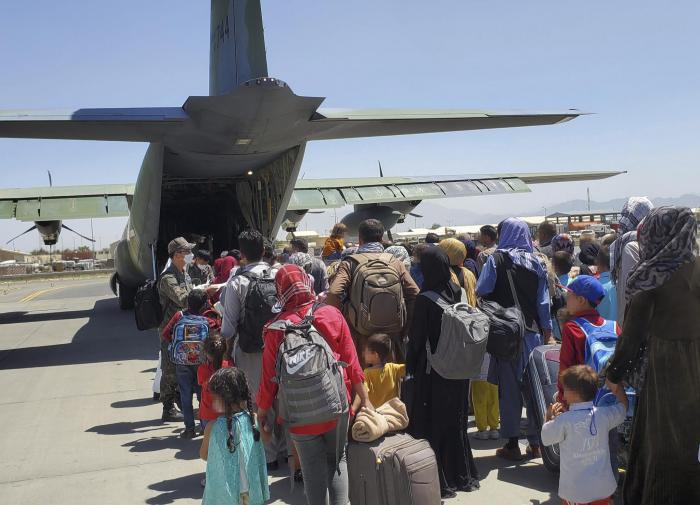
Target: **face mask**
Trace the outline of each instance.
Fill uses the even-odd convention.
[[[194,258],[194,254],[192,253],[188,253],[190,254],[186,254],[184,257],[185,264],[189,265],[193,262]]]

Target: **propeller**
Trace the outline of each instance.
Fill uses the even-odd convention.
[[[381,163],[378,159],[379,172],[380,176],[380,177],[384,177],[382,168]]]
[[[414,213],[410,212],[412,213],[407,214],[410,215],[412,217],[419,218],[423,218],[424,216]]]
[[[96,241],[95,240],[84,235],[78,232],[64,224],[62,224],[62,228],[72,232],[84,239],[94,243]]]
[[[35,225],[18,235],[12,238],[5,243],[8,244],[20,237],[36,229],[38,227]]]

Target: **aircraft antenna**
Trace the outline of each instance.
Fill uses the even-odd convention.
[[[378,159],[379,172],[380,176],[380,177],[384,177],[382,168],[381,163]]]
[[[49,179],[49,184],[51,188],[52,186],[52,176],[50,170],[47,170],[48,177]]]

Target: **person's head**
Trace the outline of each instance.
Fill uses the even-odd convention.
[[[292,310],[312,302],[315,300],[314,290],[309,275],[297,265],[287,264],[281,267],[277,272],[275,276],[275,281],[277,296],[277,303],[273,309],[273,312],[278,312]]]
[[[217,370],[210,378],[207,386],[213,397],[212,406],[217,413],[225,416],[228,430],[227,447],[230,452],[235,452],[238,446],[233,433],[233,423],[232,416],[236,413],[243,411],[248,413],[253,430],[255,442],[260,439],[260,434],[255,425],[252,412],[253,406],[251,393],[245,373],[239,367],[228,367]]]
[[[443,292],[448,288],[452,275],[449,258],[442,248],[433,246],[429,246],[421,253],[420,266],[424,281],[423,279],[422,291],[432,291]]]
[[[426,250],[430,247],[429,245],[424,243],[421,243],[416,245],[413,249],[412,259],[412,263],[419,266],[420,262],[421,256],[425,250]]]
[[[614,232],[606,234],[602,237],[601,242],[601,246],[611,246],[614,241],[618,238],[618,235]]]
[[[275,254],[274,247],[273,243],[268,239],[264,239],[263,260],[271,266],[275,264],[277,260],[277,258]]]
[[[575,246],[573,240],[569,234],[564,233],[556,235],[552,240],[551,244],[553,253],[561,252],[565,252],[573,256],[575,250]]]
[[[578,275],[567,287],[567,291],[566,303],[569,314],[574,315],[582,313],[596,308],[605,295],[604,289],[600,282],[592,276],[584,275]]]
[[[363,351],[363,356],[365,364],[369,366],[383,365],[391,360],[392,354],[392,342],[390,337],[386,334],[377,333],[370,336],[365,345]]]
[[[447,255],[449,259],[450,266],[462,266],[466,258],[467,251],[465,245],[455,238],[448,238],[439,242],[438,245]]]
[[[574,365],[564,370],[560,376],[560,380],[563,388],[564,396],[564,400],[570,405],[578,403],[589,402],[594,400],[597,393],[598,376],[594,369],[586,365]]]
[[[226,344],[223,338],[217,334],[210,334],[209,337],[204,340],[203,347],[203,351],[206,358],[209,363],[216,370],[221,368],[226,348]]]
[[[509,218],[498,224],[498,248],[505,250],[517,250],[532,253],[533,249],[532,238],[528,224],[523,220],[516,218]]]
[[[206,292],[202,289],[194,289],[187,295],[187,309],[189,313],[196,315],[200,315],[207,308],[208,304],[208,296]]]
[[[619,222],[619,227],[622,234],[632,231],[635,231],[644,218],[647,216],[654,207],[651,201],[645,197],[630,197],[621,210],[621,216]]]
[[[308,274],[310,274],[312,269],[313,263],[312,257],[306,253],[296,252],[291,255],[289,259],[289,263],[298,266],[304,270]]]
[[[590,266],[594,265],[598,256],[600,250],[600,246],[594,240],[583,243],[580,247],[580,252],[578,257],[582,264]]]
[[[595,265],[597,266],[598,272],[606,272],[610,270],[610,250],[608,246],[602,246],[599,250],[596,260]]]
[[[241,251],[237,249],[231,249],[228,253],[228,255],[232,257],[238,262],[240,262],[242,258]]]
[[[568,275],[572,268],[574,263],[572,254],[566,251],[558,251],[554,253],[552,260],[552,265],[557,276]]]
[[[261,233],[256,230],[246,230],[241,233],[238,238],[242,258],[248,264],[261,261],[264,249],[264,239]]]
[[[386,248],[385,252],[390,254],[403,263],[406,268],[410,268],[411,263],[409,254],[405,247],[398,245],[393,245]]]
[[[360,245],[376,242],[381,242],[385,231],[383,224],[378,219],[368,219],[360,222],[358,229],[358,236]]]
[[[433,232],[430,232],[426,234],[425,241],[426,244],[438,244],[440,241],[440,236]]]
[[[196,244],[187,242],[183,237],[177,237],[169,242],[167,248],[169,256],[173,265],[180,270],[184,269],[185,265],[192,263],[195,260],[192,251]]]
[[[303,238],[298,237],[294,237],[290,242],[291,251],[292,253],[297,252],[308,253],[309,249],[307,240]]]
[[[195,254],[195,262],[198,266],[202,266],[209,265],[211,261],[211,254],[206,250],[199,249]]]
[[[540,245],[544,246],[550,243],[557,233],[556,226],[552,223],[545,221],[540,224],[538,228],[538,238]]]
[[[344,223],[340,222],[341,223],[336,223],[332,229],[330,237],[333,238],[339,239],[344,237],[347,232],[347,227]]]
[[[476,242],[470,239],[460,240],[466,247],[467,259],[477,260],[479,252],[477,248]]]
[[[496,245],[498,237],[497,231],[495,227],[491,225],[485,225],[480,228],[479,240],[480,244],[486,248]]]

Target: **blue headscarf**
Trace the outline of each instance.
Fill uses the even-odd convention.
[[[532,238],[529,227],[526,222],[516,218],[509,218],[500,223],[500,228],[498,242],[498,250],[507,253],[515,264],[534,272],[541,278],[546,278],[547,274],[544,265],[533,255],[533,245]]]

